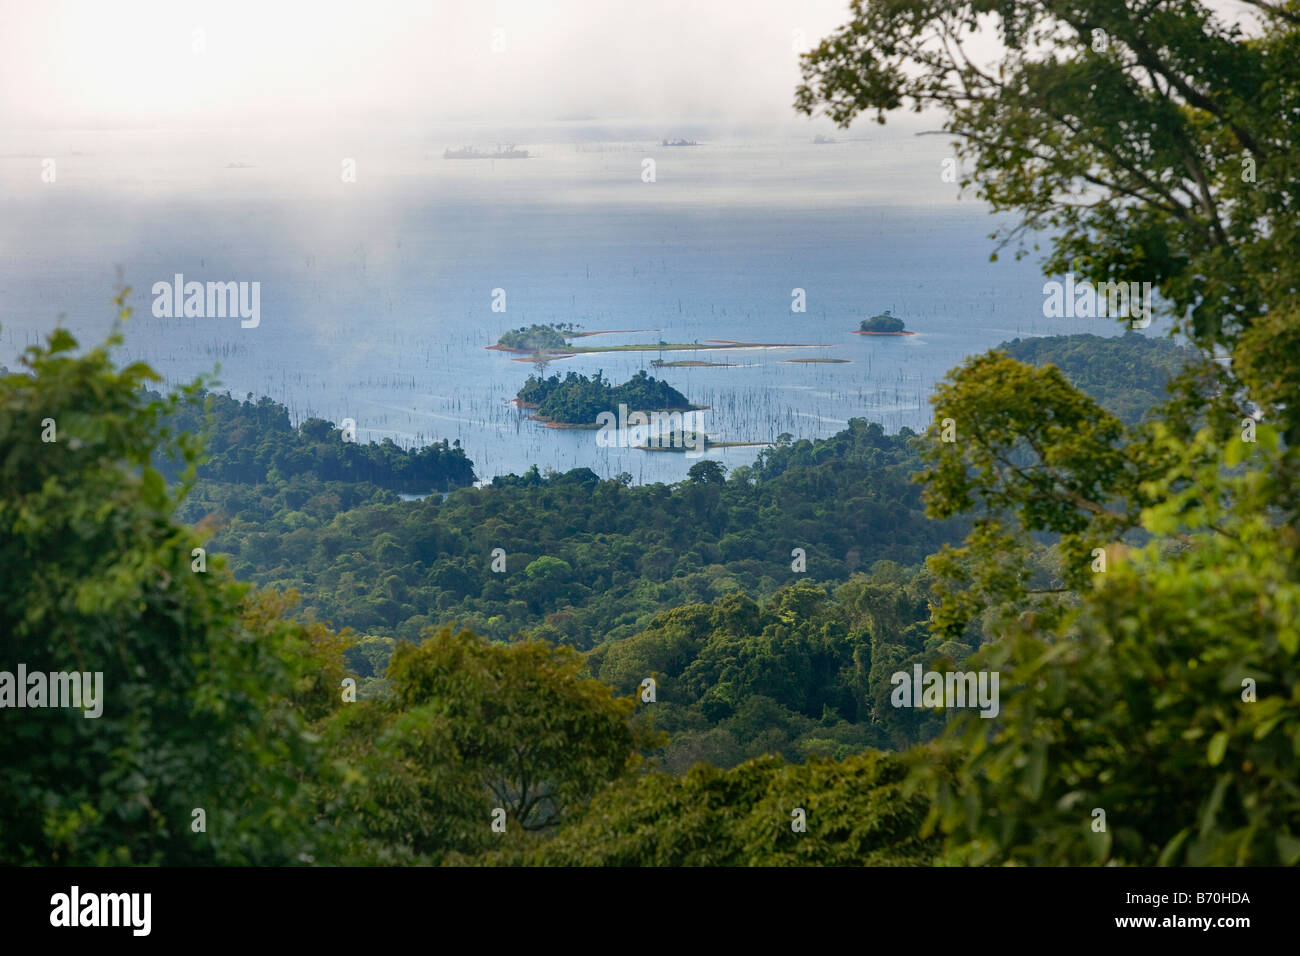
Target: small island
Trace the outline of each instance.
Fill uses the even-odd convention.
[[[667,361],[660,359],[655,359],[650,362],[652,367],[659,368],[691,368],[714,367],[738,367],[737,363],[717,362],[712,362],[695,360]]]
[[[673,430],[661,436],[655,441],[634,446],[637,450],[651,452],[669,452],[684,453],[691,451],[698,453],[722,448],[768,446],[774,443],[759,441],[720,441],[709,438],[707,434],[701,431]]]
[[[568,344],[568,340],[577,332],[577,327],[569,323],[554,323],[547,325],[535,324],[530,326],[508,331],[501,335],[497,343],[497,348],[503,350],[527,352],[539,352],[564,350]]]
[[[533,325],[504,333],[494,345],[485,347],[490,350],[508,352],[531,356],[528,361],[571,357],[575,355],[611,352],[652,352],[761,349],[822,348],[826,346],[791,343],[755,343],[710,339],[703,343],[670,343],[662,340],[655,344],[646,343],[605,346],[577,346],[570,343],[572,339],[619,333],[625,334],[658,331],[651,329],[636,329],[593,331],[579,331],[577,326],[566,323],[554,323],[549,325]]]
[[[882,313],[867,319],[862,320],[856,334],[877,335],[910,335],[915,333],[905,330],[905,323],[899,318],[893,315],[889,309]]]
[[[517,394],[516,405],[535,410],[534,419],[557,428],[599,428],[597,416],[623,406],[630,411],[651,412],[692,411],[704,408],[690,403],[683,394],[665,382],[651,377],[641,369],[628,382],[616,386],[603,379],[603,372],[597,372],[592,378],[570,371],[562,380],[558,374],[547,378],[531,375]]]

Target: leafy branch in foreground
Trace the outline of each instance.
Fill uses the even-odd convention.
[[[886,111],[937,109],[968,171],[962,180],[997,211],[1016,211],[1020,221],[999,234],[1003,245],[1028,242],[1040,230],[1054,237],[1045,272],[1060,273],[1080,261],[1093,281],[1147,281],[1157,288],[1181,329],[1207,357],[1219,351],[1230,358],[1234,387],[1218,390],[1210,400],[1233,411],[1242,388],[1293,444],[1300,438],[1300,369],[1292,359],[1300,347],[1300,258],[1300,188],[1292,162],[1300,150],[1300,23],[1293,3],[1250,4],[1263,25],[1252,33],[1229,19],[1237,10],[1218,11],[1196,0],[1151,3],[1128,0],[1001,2],[997,0],[854,0],[851,20],[804,57],[796,107],[811,115],[820,109],[843,126],[865,111],[884,123]],[[981,42],[996,37],[1003,52],[985,62],[971,49],[978,29]]]
[[[974,715],[960,714],[936,747],[954,773],[939,779],[926,768],[934,753],[915,762],[917,778],[935,801],[925,831],[945,834],[948,861],[1045,865],[1100,863],[1218,865],[1300,864],[1300,795],[1293,784],[1300,773],[1300,588],[1295,529],[1273,523],[1266,512],[1276,490],[1270,477],[1280,453],[1275,431],[1261,430],[1258,443],[1226,446],[1207,428],[1184,450],[1164,483],[1181,488],[1142,512],[1141,525],[1152,537],[1149,543],[1118,558],[1082,592],[1079,605],[1053,623],[1027,615],[967,664],[1002,672],[1002,712],[993,729]],[[1176,530],[1193,538],[1192,546],[1167,545]],[[1158,438],[1174,454],[1178,444],[1166,435]]]

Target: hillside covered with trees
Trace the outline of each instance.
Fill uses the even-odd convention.
[[[457,441],[449,445],[446,439],[410,449],[399,448],[391,439],[363,444],[345,439],[343,429],[319,418],[309,418],[294,428],[285,408],[263,396],[255,404],[250,397],[242,402],[220,393],[207,393],[200,389],[193,400],[172,410],[166,424],[177,433],[205,436],[205,459],[198,467],[198,477],[218,482],[242,484],[278,484],[308,475],[319,481],[369,485],[398,492],[425,493],[470,485],[476,480],[472,464]],[[173,481],[180,474],[172,462],[160,461],[163,473]]]

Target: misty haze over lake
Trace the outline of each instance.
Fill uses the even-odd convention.
[[[715,139],[706,124],[560,122],[527,127],[445,127],[415,134],[333,133],[305,141],[285,131],[28,131],[10,135],[0,156],[0,325],[0,362],[14,367],[16,356],[61,321],[87,345],[100,341],[112,323],[116,266],[133,289],[124,358],[147,360],[173,385],[220,365],[220,389],[283,401],[295,417],[354,418],[361,442],[389,436],[402,444],[459,439],[483,479],[537,465],[562,470],[587,465],[603,477],[629,471],[637,482],[682,479],[693,458],[598,446],[593,432],[545,429],[508,404],[535,365],[486,348],[504,331],[533,323],[574,322],[586,330],[659,330],[578,340],[581,345],[728,340],[817,344],[819,349],[582,355],[552,362],[547,373],[577,371],[621,382],[643,367],[710,409],[706,431],[719,440],[769,441],[784,432],[799,438],[827,437],[853,416],[920,430],[930,421],[929,391],[960,359],[1014,337],[1079,332],[1119,335],[1122,326],[1108,319],[1046,319],[1037,256],[989,263],[995,222],[983,205],[940,178],[947,141],[896,126],[841,133],[821,124],[802,133],[733,130]],[[154,318],[150,286],[178,273],[188,281],[261,282],[261,322],[245,330],[237,318]],[[897,338],[852,335],[861,319],[892,308],[917,335]],[[443,160],[445,147],[501,145],[530,150],[527,160]],[[758,447],[710,450],[729,467],[753,461]],[[652,368],[655,359],[736,363],[728,368]],[[42,158],[57,157],[57,182],[40,181]],[[794,288],[806,290],[807,313],[790,312]],[[491,311],[494,288],[506,290],[506,313]],[[697,147],[663,148],[661,139],[698,139]],[[641,181],[645,157],[656,162],[656,182]],[[813,131],[835,136],[833,145],[813,145]],[[849,360],[833,364],[788,362],[813,357]],[[355,161],[355,182],[342,181],[346,160]]]

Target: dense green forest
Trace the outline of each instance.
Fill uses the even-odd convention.
[[[1136,424],[1164,402],[1168,396],[1168,385],[1186,366],[1190,357],[1188,349],[1169,340],[1128,331],[1121,336],[1105,337],[1089,334],[1018,339],[1000,345],[999,349],[1018,361],[1033,365],[1051,364],[1057,367],[1071,384],[1092,396],[1109,412],[1128,425]]]
[[[1257,4],[1271,29],[1249,40],[1200,4],[936,5],[855,4],[850,21],[804,57],[797,106],[847,124],[862,112],[939,108],[980,199],[1022,216],[1006,240],[1050,228],[1049,275],[1084,260],[1096,276],[1155,283],[1188,350],[1134,336],[1019,341],[961,362],[933,392],[933,426],[892,436],[861,418],[824,441],[781,441],[744,469],[697,461],[677,484],[636,487],[586,471],[511,476],[406,503],[393,488],[469,483],[473,464],[441,442],[429,456],[374,444],[349,453],[332,423],[291,424],[276,405],[205,396],[198,384],[156,396],[150,368],[116,362],[121,333],[86,351],[59,329],[0,382],[0,655],[38,672],[101,671],[113,696],[98,719],[70,709],[2,713],[0,862],[12,864],[626,864],[1295,865],[1300,862],[1300,386],[1294,109],[1300,101],[1300,30],[1288,5]],[[957,669],[1001,678],[997,712],[898,697],[897,675]],[[973,69],[956,30],[980,23],[1003,41],[997,70]],[[215,440],[203,414],[239,423],[239,442]],[[1038,34],[1059,39],[1049,55],[1020,40]],[[931,45],[937,27],[957,45]]]
[[[175,408],[166,424],[176,432],[205,436],[206,459],[199,469],[199,476],[217,482],[278,485],[307,474],[325,483],[365,484],[396,491],[422,493],[471,485],[475,479],[472,464],[456,441],[450,445],[444,440],[413,449],[401,449],[391,439],[363,444],[345,438],[343,431],[331,423],[312,417],[293,427],[286,409],[265,397],[254,403],[250,397],[242,402],[216,392],[205,402],[194,401]],[[172,480],[179,476],[175,462],[159,462],[162,473]]]
[[[25,613],[7,622],[17,635],[43,633],[54,620],[132,645],[136,633],[169,633],[198,641],[210,626],[231,634],[229,680],[259,680],[245,706],[277,715],[249,751],[247,771],[230,768],[232,786],[260,760],[283,761],[283,777],[263,797],[318,825],[285,833],[225,817],[229,841],[189,845],[178,822],[186,797],[171,805],[152,788],[224,772],[205,749],[213,729],[230,723],[230,746],[243,739],[240,712],[168,714],[151,695],[120,724],[123,735],[142,719],[169,736],[193,719],[194,752],[146,781],[156,808],[145,818],[111,809],[146,778],[124,778],[118,796],[91,783],[112,767],[120,744],[97,738],[81,789],[24,790],[7,809],[15,862],[63,853],[80,860],[262,862],[344,853],[356,861],[531,862],[932,862],[954,852],[919,827],[927,807],[936,808],[961,756],[935,750],[925,765],[938,782],[934,801],[898,790],[919,747],[956,723],[939,711],[892,706],[890,674],[917,665],[964,662],[983,643],[978,627],[949,638],[929,620],[932,575],[919,560],[970,526],[925,518],[917,508],[918,437],[858,421],[830,440],[781,444],[730,475],[701,461],[679,485],[637,488],[587,475],[526,475],[408,503],[369,483],[350,500],[318,491],[317,519],[302,510],[319,481],[311,472],[254,484],[191,477],[170,493],[152,463],[163,449],[194,465],[198,448],[172,425],[205,399],[200,389],[159,400],[140,387],[148,372],[136,366],[116,373],[104,348],[73,359],[71,339],[61,332],[48,350],[29,350],[31,370],[4,379],[5,421],[15,431],[38,428],[51,394],[60,396],[60,421],[79,441],[74,455],[14,442],[4,467],[15,479],[2,517],[23,533],[5,541],[12,594],[73,573],[75,603],[9,603]],[[428,589],[438,603],[411,634],[347,620],[362,598],[340,586],[359,544],[389,600],[404,598],[403,570],[435,568]],[[291,583],[307,594],[305,619],[279,590],[252,591],[228,578],[218,554],[222,536],[246,527],[248,541],[305,542]],[[815,787],[814,814],[857,801],[850,826],[827,841],[757,843],[774,831],[770,802]],[[712,850],[693,849],[700,818],[681,817],[659,841],[645,828],[693,799],[711,806],[730,793],[723,838]],[[1151,348],[1138,338],[1114,339],[1114,353],[1139,355],[1128,374],[1097,377],[1124,392],[1168,377],[1167,367],[1137,369]],[[506,543],[532,541],[572,560],[536,548],[500,575],[490,570],[490,533],[509,527]],[[807,545],[806,570],[795,572],[784,542],[764,562],[757,544],[779,533]],[[507,613],[503,644],[437,624],[477,616],[489,631]],[[178,702],[221,675],[168,669]],[[121,510],[122,520],[69,533],[85,506]],[[289,564],[260,565],[240,546],[233,567],[272,581]],[[483,823],[500,806],[520,836],[501,845]],[[486,707],[511,715],[495,744],[481,737]],[[212,531],[210,568],[193,574],[192,551]],[[121,619],[117,592],[139,593],[140,618]],[[271,509],[263,519],[213,509],[217,501]],[[54,641],[30,658],[63,664],[69,649]],[[86,413],[107,394],[120,409],[114,421]],[[904,529],[915,536],[911,569],[896,561]],[[315,726],[321,752],[308,754],[296,726]],[[1065,337],[1037,356],[1070,355],[1078,342]],[[205,398],[208,407],[239,415],[252,406]],[[619,830],[620,838],[592,847],[592,828]],[[467,567],[488,583],[479,589],[452,576]],[[175,522],[180,513],[199,515],[198,534]],[[568,735],[586,721],[586,751]],[[53,519],[23,526],[17,516],[33,512]],[[272,414],[254,419],[277,431],[284,419]],[[457,529],[486,528],[489,535],[476,542]],[[86,532],[109,535],[87,550]],[[595,527],[602,514],[627,520]],[[1015,362],[995,351],[983,361]],[[140,665],[157,680],[158,662]]]
[[[158,528],[128,548],[123,538],[99,544],[131,567],[160,561],[173,569],[145,586],[145,618],[119,622],[95,594],[121,573],[81,562],[80,610],[55,604],[40,620],[71,613],[78,627],[112,619],[116,638],[175,619],[196,639],[207,621],[263,639],[232,643],[231,653],[275,655],[279,663],[243,661],[238,671],[283,675],[249,698],[249,707],[280,708],[285,735],[259,745],[289,756],[293,724],[319,724],[324,747],[355,770],[336,780],[304,753],[279,784],[305,815],[360,821],[343,838],[358,860],[470,860],[492,845],[474,820],[508,803],[528,833],[549,833],[633,759],[687,777],[686,787],[722,786],[701,764],[753,776],[802,774],[771,763],[772,755],[817,774],[879,781],[884,819],[918,812],[916,801],[891,806],[900,766],[870,755],[930,740],[946,724],[941,713],[890,706],[890,674],[913,665],[968,658],[980,640],[933,637],[927,628],[930,576],[919,564],[943,542],[957,542],[967,525],[926,518],[914,476],[922,464],[912,432],[892,436],[860,419],[829,440],[782,442],[728,475],[716,462],[697,462],[680,484],[638,487],[586,473],[514,476],[409,502],[371,481],[324,480],[336,460],[319,446],[383,449],[347,444],[329,422],[291,428],[283,408],[191,390],[164,399],[139,387],[148,373],[137,366],[116,373],[104,348],[73,359],[70,339],[60,333],[49,352],[31,351],[32,372],[5,378],[6,421],[26,429],[46,388],[64,397],[61,424],[107,460],[79,454],[65,464],[41,454],[14,489],[29,508],[34,494],[57,514],[89,495]],[[529,796],[512,788],[506,742],[531,732],[517,728],[459,777],[410,778],[410,760],[466,759],[482,708],[491,699],[524,720],[541,712],[499,693],[518,665],[519,692],[541,707],[535,667],[564,674],[558,720],[614,720],[627,736],[610,752],[608,734],[594,733],[592,761],[568,789]],[[29,852],[94,852],[75,835],[99,832],[112,859],[274,860],[283,847],[259,846],[255,827],[233,827],[231,845],[187,850],[165,808],[144,844],[113,828],[140,823],[107,819],[96,803],[62,797],[40,831],[32,829],[32,793],[16,803],[10,825]],[[865,819],[846,845],[806,852],[908,862],[928,858],[934,843],[907,836],[897,845]],[[9,541],[6,566],[28,562],[27,576],[51,574],[69,548],[41,544],[66,525],[58,522]],[[239,435],[240,446],[268,451],[239,463],[228,440],[216,441],[206,461],[198,457],[195,435]],[[40,477],[51,466],[92,472],[64,491]],[[115,393],[121,422],[90,420],[82,410]],[[620,804],[640,792],[627,784],[601,798],[611,813],[637,812]],[[1126,393],[1138,378],[1152,386],[1168,375],[1137,360],[1146,372],[1112,380]],[[561,753],[538,750],[554,773],[569,773],[570,741]],[[236,574],[273,588],[252,592],[225,577],[223,551]],[[738,843],[717,858],[742,852],[747,805],[735,804]],[[1119,341],[1115,354],[1146,354],[1150,346],[1136,337]],[[209,570],[193,574],[190,544],[208,549]],[[563,840],[532,862],[568,860]],[[306,795],[298,775],[309,766],[323,775]],[[436,739],[410,733],[421,720],[443,728]],[[342,703],[344,676],[356,681],[356,707]],[[193,623],[169,606],[201,600]],[[1067,337],[1038,357],[1069,354],[1076,343]],[[155,463],[182,477],[169,494]],[[480,658],[486,670],[474,685],[465,661]],[[862,771],[816,762],[858,758]],[[411,666],[433,665],[414,690]],[[522,843],[496,862],[526,860]],[[275,448],[317,451],[277,460]],[[641,699],[647,677],[656,683],[653,703]],[[108,463],[124,456],[138,464],[126,472]],[[495,547],[502,547],[504,571],[492,571]],[[196,592],[173,592],[177,574]],[[150,711],[172,730],[181,719]],[[447,806],[464,826],[447,828]]]
[[[859,419],[830,439],[781,443],[760,453],[756,462],[727,474],[716,463],[699,461],[677,485],[630,486],[625,479],[603,480],[588,470],[496,478],[487,488],[467,488],[406,503],[372,485],[325,482],[312,472],[269,481],[199,480],[181,507],[182,517],[214,529],[210,549],[229,555],[237,577],[304,593],[305,607],[323,620],[375,636],[416,639],[425,626],[458,623],[500,641],[523,632],[583,649],[636,633],[660,609],[713,600],[739,587],[760,598],[802,578],[837,584],[883,560],[916,567],[943,542],[958,540],[960,525],[928,520],[913,476],[922,466],[911,431],[887,436],[880,427]],[[1011,343],[1010,351],[1033,347],[1035,360],[1071,362],[1086,342],[1117,370],[1111,377],[1099,371],[1088,379],[1089,389],[1104,405],[1136,422],[1133,410],[1144,398],[1157,403],[1180,350],[1170,344],[1135,335],[1110,340],[1089,336]],[[275,448],[278,424],[243,437],[253,447]],[[227,432],[228,416],[239,404],[215,401],[213,431]],[[796,547],[805,550],[804,571],[794,571]],[[364,677],[371,670],[357,658]]]
[[[229,554],[235,574],[263,584],[300,589],[309,608],[324,621],[379,635],[415,639],[429,624],[460,623],[499,640],[524,632],[587,650],[602,639],[629,636],[661,608],[710,600],[741,587],[764,595],[804,577],[837,582],[883,558],[917,565],[944,540],[955,540],[959,525],[925,518],[919,489],[909,478],[918,465],[906,434],[886,436],[879,426],[856,420],[845,432],[824,441],[791,443],[765,450],[755,464],[725,475],[716,463],[697,462],[686,479],[673,485],[630,486],[623,479],[601,480],[587,469],[543,476],[535,471],[411,503],[368,487],[348,499],[332,486],[304,476],[275,486],[200,482],[187,498],[181,514],[214,528],[210,549]],[[795,571],[794,549],[804,550],[803,570]]]
[[[688,410],[694,408],[682,394],[666,382],[650,377],[643,368],[622,385],[614,385],[605,380],[600,370],[591,378],[571,371],[562,380],[558,374],[547,378],[531,374],[517,394],[517,400],[526,407],[536,408],[536,417],[548,422],[595,427],[601,412],[616,414],[620,405],[625,405],[629,412]]]
[[[249,494],[247,489],[200,481],[182,511],[217,528],[210,547],[231,555],[237,576],[303,594],[303,610],[361,635],[345,657],[367,695],[381,680],[396,639],[418,640],[426,626],[460,625],[497,640],[533,637],[591,652],[592,672],[625,694],[653,674],[667,691],[655,716],[672,741],[654,755],[676,770],[702,759],[723,767],[770,751],[798,761],[813,753],[840,755],[869,746],[901,746],[934,735],[937,717],[885,705],[890,674],[943,644],[927,639],[924,557],[960,536],[961,526],[927,519],[913,475],[923,466],[910,431],[891,436],[860,419],[831,439],[781,443],[728,476],[715,463],[701,462],[679,485],[639,487],[600,479],[586,469],[544,476],[535,471],[418,502],[398,502],[378,491],[332,490],[303,478]],[[1100,354],[1090,385],[1099,398],[1118,409],[1157,401],[1184,351],[1170,343],[1135,335],[1109,339],[1085,335],[1009,344],[1003,348],[1074,367],[1076,357]],[[706,620],[739,591],[746,593],[751,637],[736,644],[744,629],[710,627],[667,652],[664,624],[689,614]],[[743,673],[709,671],[697,655],[744,660]],[[814,581],[821,599],[794,602],[788,587]],[[944,654],[960,659],[971,651],[969,642],[946,645]],[[782,610],[760,612],[753,601],[769,599]],[[805,551],[803,570],[795,572],[794,548]]]

